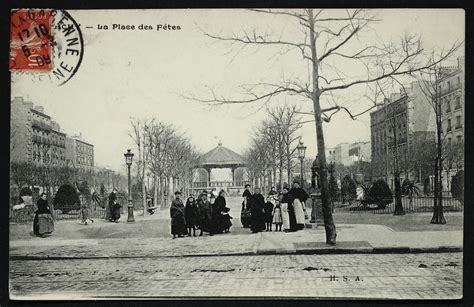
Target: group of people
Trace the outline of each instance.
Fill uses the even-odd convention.
[[[171,225],[171,232],[173,239],[177,237],[191,236],[196,236],[196,230],[200,230],[199,236],[203,236],[203,232],[207,232],[212,235],[230,231],[232,224],[231,220],[232,218],[229,214],[230,209],[226,206],[225,191],[221,190],[216,198],[211,192],[209,198],[207,191],[203,191],[196,200],[194,195],[190,195],[186,201],[185,206],[181,198],[182,196],[180,191],[175,192],[175,198],[172,202],[170,209]]]
[[[275,231],[281,231],[292,232],[304,229],[305,220],[307,216],[306,212],[305,203],[310,196],[299,186],[299,181],[294,181],[291,190],[284,186],[280,194],[272,187],[267,197],[267,202],[261,193],[259,188],[255,188],[253,195],[250,190],[251,186],[247,184],[242,196],[243,198],[241,214],[241,221],[244,228],[249,228],[254,233],[264,231],[272,231],[272,225],[275,224]]]

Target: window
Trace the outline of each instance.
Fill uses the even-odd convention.
[[[461,108],[460,96],[457,96],[456,99],[455,109],[457,109]]]
[[[456,116],[456,127],[455,125],[456,129],[458,129],[462,127],[461,119],[461,116]]]
[[[446,113],[452,112],[451,111],[450,100],[448,99],[446,99]]]
[[[448,145],[451,146],[452,142],[452,140],[453,139],[449,138],[446,140],[448,141]]]
[[[448,92],[451,88],[451,84],[450,81],[447,82],[448,90]]]
[[[463,136],[459,135],[457,137],[456,135],[457,142],[460,143],[462,142],[462,137]]]
[[[451,119],[448,119],[447,122],[447,132],[450,132],[451,130]]]
[[[460,82],[460,77],[458,75],[457,79],[457,83],[459,86]]]

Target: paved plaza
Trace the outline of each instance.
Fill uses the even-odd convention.
[[[230,233],[210,236],[170,239],[168,210],[144,217],[137,214],[135,224],[111,223],[100,220],[91,225],[82,225],[77,221],[57,221],[55,234],[48,238],[38,238],[27,234],[32,225],[10,224],[10,291],[13,298],[24,299],[88,299],[135,297],[261,297],[340,298],[447,299],[460,298],[462,294],[462,231],[395,231],[387,226],[366,224],[338,224],[338,243],[334,246],[325,245],[325,229],[321,226],[292,233],[274,232],[251,233],[240,226],[238,198],[228,200],[234,224]]]
[[[298,255],[273,255],[251,256],[134,258],[23,261],[15,260],[11,262],[10,275],[10,290],[14,299],[89,299],[151,297],[155,298],[178,297],[184,298],[203,297],[255,297],[278,298],[292,297],[307,298],[380,298],[403,299],[454,299],[462,297],[462,253],[438,253],[436,254],[392,254]]]

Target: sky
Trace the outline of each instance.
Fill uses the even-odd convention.
[[[62,86],[37,81],[24,74],[12,74],[12,97],[20,96],[44,107],[46,113],[59,123],[62,131],[70,135],[81,133],[85,141],[94,144],[96,165],[110,168],[121,172],[125,170],[123,153],[129,148],[136,150],[128,134],[131,129],[130,118],[145,119],[154,118],[173,124],[190,138],[198,150],[205,153],[222,141],[223,145],[241,154],[248,145],[255,126],[265,118],[265,108],[262,104],[228,105],[213,107],[186,98],[184,96],[209,97],[209,87],[228,97],[239,97],[239,86],[261,82],[276,83],[283,79],[308,80],[308,68],[299,51],[282,52],[278,49],[265,47],[239,49],[226,43],[218,42],[204,35],[203,31],[224,35],[254,28],[267,33],[276,33],[287,39],[301,40],[303,34],[299,25],[286,17],[264,15],[244,10],[184,10],[70,10],[70,15],[79,23],[84,39],[84,57],[76,74]],[[372,25],[369,32],[361,36],[354,45],[395,40],[407,33],[421,35],[424,49],[447,48],[455,42],[464,40],[464,10],[404,10],[374,10],[379,21]],[[371,140],[369,113],[355,121],[340,113],[324,126],[326,145],[331,148],[339,143]],[[341,93],[340,99],[355,110],[366,107],[368,102],[361,97],[364,89],[354,88]],[[317,151],[314,122],[303,125],[300,135],[307,146],[307,156],[315,156]],[[304,111],[311,111],[311,102],[294,96],[277,96],[268,105],[297,104]],[[153,26],[155,30],[111,30],[112,24],[131,25],[137,27],[141,24]],[[354,76],[363,75],[359,66],[347,64],[343,69]],[[179,26],[181,30],[156,30],[158,24]],[[107,25],[110,30],[98,30],[99,25]],[[312,119],[303,115],[303,120]]]

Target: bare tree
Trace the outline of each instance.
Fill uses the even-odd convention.
[[[298,115],[299,109],[295,105],[286,105],[273,108],[267,110],[267,114],[270,116],[273,126],[277,126],[277,132],[281,137],[281,141],[283,150],[281,159],[285,164],[287,172],[287,179],[290,183],[292,179],[293,159],[296,157],[296,147],[295,143],[300,137],[297,133],[302,127],[300,115]]]
[[[323,215],[325,223],[326,243],[336,244],[336,229],[331,210],[328,191],[328,184],[323,121],[329,122],[332,116],[341,110],[346,112],[350,118],[354,119],[376,107],[376,103],[362,110],[352,110],[340,103],[336,103],[323,108],[320,103],[338,91],[378,82],[382,82],[413,74],[418,71],[432,67],[450,55],[459,47],[458,43],[442,54],[434,61],[424,61],[424,50],[419,37],[407,35],[397,44],[393,43],[387,44],[381,43],[370,45],[357,40],[377,18],[370,11],[361,9],[347,10],[316,10],[312,9],[292,10],[254,9],[254,12],[282,17],[298,23],[303,29],[304,37],[297,41],[293,37],[287,39],[280,35],[275,36],[267,33],[258,33],[256,29],[234,33],[228,36],[206,32],[204,34],[213,39],[241,46],[264,46],[287,51],[293,49],[300,51],[303,59],[308,61],[311,67],[311,76],[306,83],[296,80],[283,80],[279,82],[260,83],[244,87],[244,97],[226,98],[211,89],[210,98],[199,98],[191,95],[186,98],[213,105],[232,104],[241,104],[259,102],[266,103],[279,94],[297,95],[309,99],[312,103],[315,126],[318,155],[321,168],[320,173]],[[349,76],[347,63],[358,63],[365,69],[364,76]]]
[[[434,163],[434,210],[431,222],[433,224],[445,224],[446,222],[443,211],[442,198],[442,181],[443,159],[443,146],[444,140],[442,126],[442,103],[441,96],[440,81],[443,76],[442,68],[437,65],[435,65],[420,71],[419,75],[421,87],[422,90],[429,99],[431,105],[434,111],[436,128],[436,153]]]
[[[141,185],[142,195],[143,211],[143,215],[145,215],[147,208],[147,194],[145,181],[146,169],[146,165],[148,157],[149,151],[146,150],[146,140],[145,131],[147,131],[147,127],[152,123],[152,120],[143,120],[131,119],[132,131],[128,135],[132,138],[136,145],[138,150],[137,173],[137,177]]]

